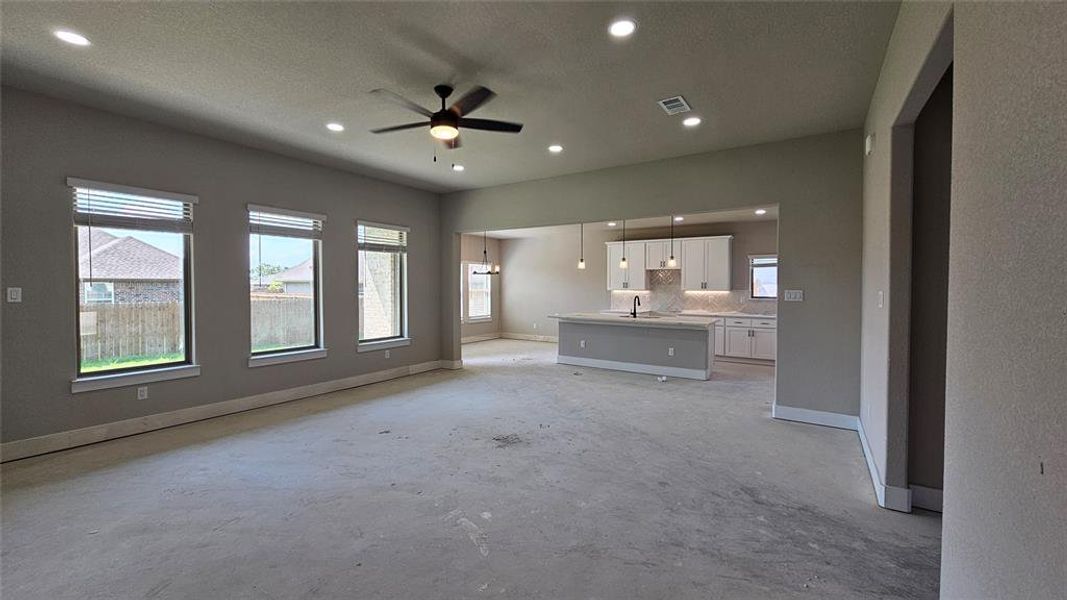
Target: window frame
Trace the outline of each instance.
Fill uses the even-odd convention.
[[[71,215],[72,253],[72,271],[74,282],[74,331],[75,351],[74,376],[71,381],[72,393],[119,387],[196,376],[200,375],[196,360],[194,308],[193,229],[193,208],[198,202],[198,197],[193,195],[90,180],[67,176],[66,183],[74,198]],[[81,339],[82,335],[81,310],[82,280],[79,265],[79,227],[95,227],[133,231],[164,231],[181,235],[183,242],[183,280],[182,284],[185,353],[183,360],[131,367],[83,372]],[[99,225],[93,225],[91,215],[85,224],[78,222],[78,189],[126,194],[182,203],[188,211],[187,228],[151,227],[151,221],[141,221],[135,218],[120,218],[101,216]],[[183,220],[173,220],[174,224],[187,222]]]
[[[778,296],[777,293],[772,296],[762,296],[756,295],[754,286],[755,282],[755,276],[754,272],[756,268],[766,268],[773,265],[758,265],[754,264],[757,259],[766,259],[773,258],[774,262],[773,266],[777,275],[780,262],[779,258],[777,254],[760,254],[758,255],[748,255],[748,262],[749,281],[748,285],[749,297],[753,300],[777,300]]]
[[[408,264],[409,254],[408,250],[411,233],[411,228],[407,226],[356,219],[354,231],[356,238],[356,267],[357,333],[357,352],[363,352],[381,350],[410,345],[412,339],[409,328],[410,324],[408,310],[409,303]],[[361,289],[366,290],[366,283],[360,280],[361,264],[360,253],[365,251],[360,249],[359,234],[359,226],[386,229],[402,232],[405,237],[399,268],[400,273],[399,278],[399,304],[397,308],[400,322],[398,335],[378,338],[361,339],[359,332],[363,321],[363,305]]]
[[[326,356],[324,337],[322,255],[322,230],[325,226],[326,216],[319,214],[272,206],[249,204],[247,207],[250,221],[247,233],[249,242],[252,235],[306,239],[312,242],[312,266],[313,316],[314,340],[311,345],[297,346],[278,349],[252,351],[251,288],[248,293],[249,337],[249,367],[255,367],[321,358]],[[251,213],[265,213],[283,217],[292,217],[312,220],[318,222],[318,228],[312,228],[312,235],[297,235],[295,228],[293,234],[287,234],[284,228],[266,226],[262,231],[254,231],[255,226],[251,223]],[[251,262],[245,272],[250,274]]]
[[[493,267],[480,261],[461,261],[461,323],[484,323],[494,321],[496,315],[493,310],[493,295],[492,276],[488,275],[480,275],[489,278],[489,297],[488,302],[489,316],[474,316],[470,315],[470,267],[473,265],[485,266],[487,271]]]

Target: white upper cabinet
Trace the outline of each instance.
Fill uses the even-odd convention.
[[[731,287],[731,237],[718,237],[705,240],[705,290],[729,291]]]
[[[678,269],[680,262],[678,255],[675,253],[676,266],[672,267],[668,267],[668,262],[672,254],[670,239],[666,241],[659,240],[655,241],[646,241],[646,269]],[[675,245],[675,251],[679,250],[679,244],[676,240]]]
[[[676,262],[674,269],[681,269],[681,286],[683,290],[706,290],[729,291],[731,283],[730,273],[731,246],[732,236],[715,236],[717,237],[683,238],[673,240],[673,251],[671,240],[645,240],[625,243],[625,251],[623,242],[607,242],[607,286],[609,290],[622,290],[626,289],[641,290],[647,289],[647,270],[667,269],[672,252]],[[624,252],[628,263],[628,269],[619,268],[619,264]]]
[[[647,289],[646,264],[646,250],[644,242],[625,242],[625,250],[623,242],[608,242],[607,247],[607,290],[642,290]],[[624,269],[619,266],[624,253],[629,267]]]
[[[682,239],[681,244],[681,286],[683,290],[703,290],[704,282],[706,253],[704,239]]]
[[[730,281],[731,235],[722,237],[681,239],[681,286],[683,290],[705,290],[730,291]]]

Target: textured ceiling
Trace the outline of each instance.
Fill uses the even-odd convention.
[[[757,221],[775,221],[779,218],[777,204],[759,207],[766,211],[764,215],[756,215],[754,209],[758,207],[683,215],[683,221],[676,224],[680,227],[716,223],[727,223]],[[568,225],[499,230],[487,232],[488,237],[500,239],[514,239],[540,237],[575,230],[575,224]],[[650,229],[661,230],[670,226],[672,216],[631,219],[626,220],[627,231],[639,232]],[[585,223],[585,231],[603,231],[611,229],[621,231],[622,221],[616,221],[613,227],[606,222]]]
[[[897,10],[897,3],[387,3],[3,2],[2,11],[3,82],[9,84],[436,191],[491,186],[862,126]],[[475,84],[492,88],[500,95],[473,116],[525,122],[526,128],[518,135],[467,131],[462,150],[442,151],[436,165],[428,132],[420,129],[378,136],[368,129],[413,121],[412,114],[367,95],[382,86],[434,108],[433,84],[453,82],[459,94]],[[681,93],[706,122],[694,130],[682,129],[680,116],[666,116],[655,101]],[[616,42],[606,34],[607,23],[622,13],[636,19],[640,27],[631,39]],[[94,43],[85,49],[63,44],[50,35],[57,26],[79,31]],[[322,125],[335,120],[345,124],[347,131],[332,135]],[[551,142],[566,146],[559,156],[545,152]],[[452,160],[467,166],[463,174],[450,171]]]

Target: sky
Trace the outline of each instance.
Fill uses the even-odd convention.
[[[253,234],[249,236],[249,264],[251,268],[260,263],[275,265],[287,268],[293,267],[311,257],[313,241],[307,239],[272,236],[263,236]],[[126,230],[102,227],[99,229],[117,237],[133,237],[176,256],[182,256],[183,246],[181,234],[161,232]]]

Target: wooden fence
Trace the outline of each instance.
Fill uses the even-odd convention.
[[[80,317],[82,362],[99,361],[131,360],[140,357],[154,357],[184,352],[184,314],[180,302],[164,303],[102,304],[83,305]],[[314,322],[313,297],[300,295],[264,293],[251,295],[252,347],[257,350],[274,348],[310,345],[314,343]]]

